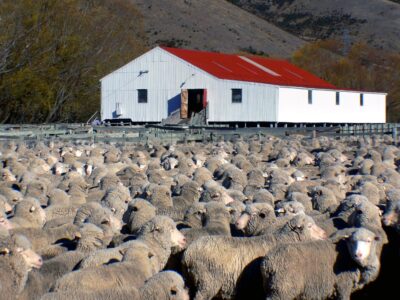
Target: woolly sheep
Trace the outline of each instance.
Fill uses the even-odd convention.
[[[375,239],[379,238],[375,234],[365,229],[361,228],[354,231],[346,242],[348,251],[343,243],[335,244],[331,241],[316,241],[294,244],[283,244],[270,251],[262,263],[261,270],[268,299],[293,299],[297,298],[314,299],[325,299],[335,296],[341,299],[349,299],[352,292],[361,288],[366,284],[376,279],[380,269],[379,257],[377,257],[377,250],[380,246]]]
[[[129,246],[121,262],[92,268],[91,267],[69,273],[64,276],[57,281],[54,288],[55,292],[79,289],[94,291],[99,291],[112,288],[117,289],[121,289],[134,286],[138,288],[142,286],[146,280],[159,271],[159,264],[156,256],[146,244],[140,241],[136,241]]]
[[[271,248],[278,242],[293,242],[311,239],[318,239],[325,238],[325,233],[313,222],[312,218],[302,215],[294,218],[280,230],[273,234],[249,238],[241,238],[218,236],[210,236],[202,237],[191,244],[184,253],[183,258],[183,264],[188,277],[196,290],[196,294],[195,299],[210,299],[216,296],[224,298],[232,298],[239,292],[236,290],[241,288],[241,281],[247,281],[251,279],[247,284],[251,284],[251,288],[243,282],[243,289],[247,291],[247,297],[251,297],[248,292],[253,289],[257,281],[253,273],[245,275],[245,269],[250,268],[257,268],[257,259],[266,255]],[[253,263],[253,267],[249,266]]]
[[[12,224],[13,228],[42,228],[46,221],[46,216],[45,211],[41,208],[40,204],[37,199],[31,198],[27,198],[15,205],[14,210],[14,215],[10,220]]]

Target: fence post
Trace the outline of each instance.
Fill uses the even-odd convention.
[[[396,145],[397,145],[397,128],[395,125],[392,130],[393,144]]]
[[[312,133],[312,137],[314,140],[317,136],[316,130],[313,130]]]

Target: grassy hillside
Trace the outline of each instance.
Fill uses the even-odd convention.
[[[148,39],[148,48],[160,44],[172,46],[226,52],[233,52],[244,51],[273,56],[290,57],[294,51],[305,44],[302,40],[270,23],[223,0],[142,0],[130,0],[142,14]]]
[[[307,40],[312,40],[334,38],[343,38],[349,41],[349,43],[364,42],[371,46],[381,49],[392,51],[400,51],[400,6],[396,3],[384,0],[321,0],[315,1],[303,0],[230,0],[229,1],[273,23],[283,29],[295,35]]]

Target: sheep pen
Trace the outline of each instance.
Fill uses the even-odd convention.
[[[75,141],[38,141],[8,140],[0,141],[0,295],[0,299],[169,299],[174,300],[207,299],[375,299],[397,294],[395,274],[400,268],[400,146],[389,136],[358,137],[350,136],[338,138],[294,135],[283,137],[255,135],[230,140],[170,142],[159,140],[131,143]]]

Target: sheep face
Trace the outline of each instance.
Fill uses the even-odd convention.
[[[200,228],[203,226],[204,216],[206,212],[206,211],[205,207],[203,203],[197,203],[189,207],[185,213],[184,219],[184,223],[192,228]]]
[[[263,229],[265,224],[270,220],[275,218],[274,210],[270,204],[264,203],[258,203],[252,204],[247,206],[244,213],[239,218],[236,223],[236,228],[239,230],[243,230],[248,235],[254,235],[259,233],[259,231]]]
[[[4,169],[1,173],[1,177],[4,182],[15,182],[17,180],[15,176],[7,169]]]
[[[178,230],[175,227],[171,232],[171,237],[172,245],[175,246],[180,247],[181,249],[185,248],[186,243],[186,239],[182,233]]]
[[[86,164],[84,167],[84,169],[85,175],[89,177],[92,173],[93,171],[93,165],[89,164]]]
[[[359,228],[347,239],[347,243],[348,249],[353,260],[358,264],[363,267],[368,265],[369,260],[370,256],[375,255],[374,253],[376,244],[376,242],[380,240],[378,236],[377,236],[372,232],[364,228]]]
[[[165,248],[169,248],[178,247],[182,249],[186,246],[186,240],[182,233],[180,233],[177,229],[174,221],[168,217],[162,216],[156,216],[142,227],[138,235],[145,239],[149,238],[156,241],[160,244]]]
[[[3,229],[9,230],[13,229],[12,223],[5,217],[4,216],[0,216],[0,227],[5,228]]]
[[[276,212],[277,216],[294,216],[299,214],[304,213],[305,209],[303,204],[297,201],[288,201],[284,202],[281,202],[277,204],[275,212]]]
[[[325,231],[315,224],[314,220],[310,217],[306,215],[302,214],[300,214],[291,219],[287,224],[287,225],[292,231],[296,232],[300,240],[303,240],[304,238],[314,240],[323,240],[327,238],[327,235]]]
[[[396,202],[389,201],[385,212],[383,216],[382,217],[382,221],[385,226],[393,226],[400,225],[400,201],[396,201]]]
[[[43,227],[46,221],[46,214],[42,207],[41,209],[40,203],[36,200],[32,199],[27,199],[18,203],[14,208],[14,216],[23,217],[21,218],[26,218],[27,220],[34,221],[37,226]]]
[[[31,249],[24,249],[20,247],[16,247],[16,252],[20,254],[23,258],[28,267],[29,270],[33,268],[40,269],[43,263],[43,261],[41,257]]]

